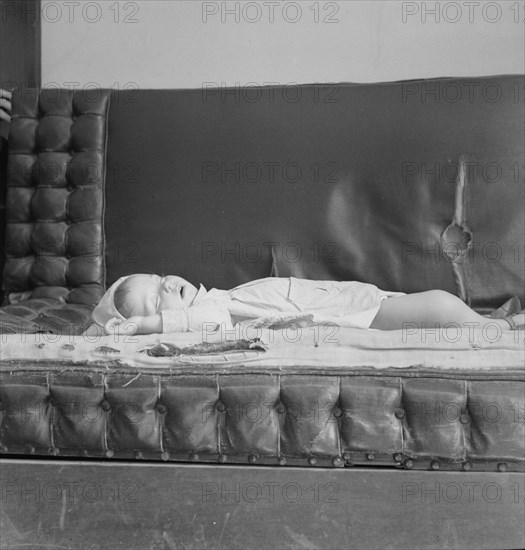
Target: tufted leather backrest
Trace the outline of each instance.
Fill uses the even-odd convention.
[[[78,91],[47,89],[37,93],[15,94],[13,98],[13,113],[9,141],[7,187],[7,199],[6,258],[3,281],[4,294],[22,292],[24,298],[53,298],[73,304],[95,305],[104,292],[104,236],[103,225],[107,116],[109,105],[109,91],[91,89]]]

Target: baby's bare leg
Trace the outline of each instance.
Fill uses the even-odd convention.
[[[485,317],[477,313],[469,307],[459,298],[445,291],[437,290],[411,294],[404,296],[390,298],[383,301],[379,311],[369,328],[383,330],[401,330],[410,324],[425,328],[440,328],[448,324],[457,323],[455,324],[471,323],[474,328],[499,325],[504,329],[510,329],[509,324],[503,319],[494,319]],[[516,315],[516,321],[523,322],[520,315]]]

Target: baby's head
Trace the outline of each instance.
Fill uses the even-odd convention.
[[[129,277],[118,286],[114,294],[114,304],[119,313],[126,319],[134,315],[145,316],[156,314],[163,310],[175,310],[190,307],[197,294],[197,288],[183,278],[176,276],[168,276],[162,277],[155,275],[137,274]]]

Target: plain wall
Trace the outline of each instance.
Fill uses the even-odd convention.
[[[318,2],[302,0],[298,2],[204,2],[193,0],[170,0],[71,2],[42,0],[42,85],[81,86],[92,83],[105,87],[180,88],[199,88],[205,83],[235,85],[273,83],[352,82],[370,82],[445,76],[477,76],[525,72],[524,2],[501,1],[497,2],[404,2],[393,0]]]

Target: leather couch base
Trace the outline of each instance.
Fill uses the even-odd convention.
[[[205,364],[192,367],[140,369],[111,362],[87,363],[16,361],[2,361],[0,393],[0,445],[2,453],[42,456],[144,460],[255,465],[344,467],[363,463],[409,469],[473,471],[521,471],[525,468],[523,411],[524,380],[518,373],[449,372],[441,373],[420,368],[375,370],[365,367],[336,372],[301,372],[301,366],[266,372],[248,364],[220,368]]]

